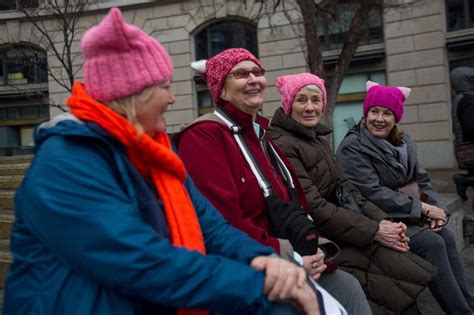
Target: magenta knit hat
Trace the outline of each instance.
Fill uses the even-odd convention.
[[[81,48],[84,59],[84,82],[86,90],[91,97],[99,101],[109,101],[132,95],[141,91],[146,87],[162,82],[171,78],[173,74],[173,67],[171,58],[160,43],[137,27],[124,22],[121,12],[118,8],[112,8],[104,19],[98,25],[91,28],[84,34],[81,43]]]
[[[191,63],[191,67],[196,71],[199,72],[207,83],[209,89],[212,95],[212,98],[215,104],[219,104],[221,94],[225,83],[225,79],[231,69],[238,63],[245,60],[249,60],[255,63],[258,67],[262,68],[260,61],[251,53],[247,50],[242,48],[232,48],[223,51],[208,60],[202,60]]]
[[[276,81],[276,85],[282,97],[282,104],[284,112],[289,116],[292,110],[292,105],[296,95],[300,90],[306,86],[311,85],[315,85],[321,90],[322,94],[323,112],[324,112],[326,105],[326,91],[324,83],[324,80],[313,74],[309,73],[299,73],[301,74],[286,75],[277,77]]]
[[[367,94],[363,104],[363,113],[365,118],[370,108],[377,106],[385,107],[391,110],[394,114],[396,123],[399,123],[403,116],[404,112],[404,101],[409,95],[412,89],[404,87],[399,87],[383,86],[371,81],[367,81],[366,86]]]

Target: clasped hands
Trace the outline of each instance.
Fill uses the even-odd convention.
[[[446,212],[442,209],[433,205],[432,205],[422,202],[422,214],[426,216],[429,220],[427,224],[427,228],[431,229],[434,232],[438,232],[442,230],[443,228],[447,223],[448,218]]]
[[[410,248],[409,247],[409,243],[410,239],[406,235],[407,226],[403,223],[399,222],[397,223],[386,220],[382,220],[379,224],[379,228],[375,235],[374,240],[378,242],[385,247],[393,249],[400,252],[408,252]]]
[[[292,263],[280,258],[272,256],[259,256],[252,259],[250,266],[257,270],[265,272],[264,293],[270,302],[279,302],[290,303],[298,309],[309,315],[319,315],[319,305],[315,293],[306,280],[306,273],[304,269]]]

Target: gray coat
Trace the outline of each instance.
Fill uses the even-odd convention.
[[[377,143],[378,139],[372,137],[367,129],[360,124],[356,124],[347,134],[338,148],[336,155],[337,164],[342,170],[350,181],[359,189],[363,196],[396,219],[419,219],[421,215],[421,202],[405,194],[395,191],[394,188],[401,187],[413,178],[416,171],[416,180],[421,190],[427,197],[427,203],[434,205],[446,210],[446,206],[441,202],[433,189],[427,172],[417,161],[416,145],[406,134],[404,139],[408,146],[408,174],[401,168],[395,157],[384,150]]]

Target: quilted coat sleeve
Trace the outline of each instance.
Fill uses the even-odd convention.
[[[252,312],[269,304],[263,294],[264,275],[254,270],[244,263],[215,254],[228,251],[230,257],[238,257],[237,253],[228,249],[232,241],[227,246],[216,240],[216,233],[222,233],[223,238],[237,237],[252,248],[242,255],[241,260],[247,261],[252,251],[258,251],[257,246],[227,228],[219,217],[212,214],[210,209],[199,208],[211,250],[209,255],[204,256],[197,252],[172,246],[167,239],[159,237],[152,228],[141,219],[137,206],[117,179],[117,171],[110,164],[110,160],[104,157],[103,143],[80,142],[59,137],[52,137],[43,143],[34,160],[16,199],[17,206],[30,230],[53,255],[72,270],[108,289],[119,291],[128,296],[171,307],[181,307],[219,311],[225,313]],[[214,232],[209,224],[216,224]]]
[[[337,152],[337,164],[347,177],[363,195],[366,198],[389,214],[394,213],[398,216],[403,215],[407,218],[420,218],[421,214],[421,202],[406,195],[395,191],[388,187],[381,185],[379,176],[369,156],[358,150],[358,145],[356,140],[352,138],[346,138],[340,145]]]
[[[206,196],[213,205],[223,214],[224,218],[230,222],[238,229],[246,233],[261,244],[273,247],[278,253],[280,249],[278,239],[270,236],[268,232],[254,224],[250,218],[246,218],[240,206],[240,198],[238,190],[231,172],[233,166],[228,161],[226,150],[226,144],[222,136],[222,128],[216,123],[207,123],[205,128],[202,124],[197,127],[192,127],[184,132],[179,142],[179,153],[184,162],[189,173],[201,193]]]
[[[337,242],[343,242],[357,246],[366,246],[373,243],[373,238],[378,229],[378,223],[362,215],[356,213],[350,210],[338,207],[321,196],[315,181],[307,172],[303,164],[297,148],[293,145],[294,141],[277,141],[281,139],[275,139],[280,148],[285,154],[292,164],[305,193],[309,208],[310,213],[321,234]]]

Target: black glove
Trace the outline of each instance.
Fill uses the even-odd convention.
[[[312,255],[316,253],[318,248],[318,241],[317,230],[311,221],[295,199],[289,202],[284,202],[277,196],[273,194],[265,198],[266,205],[269,215],[272,235],[279,238],[288,239],[296,252],[303,256]]]

